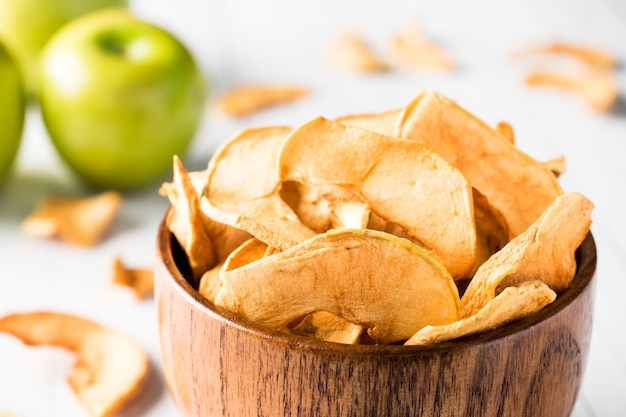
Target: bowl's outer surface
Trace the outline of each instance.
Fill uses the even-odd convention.
[[[168,387],[181,413],[187,417],[231,416],[235,417],[330,416],[416,416],[429,417],[505,416],[562,417],[570,415],[580,387],[588,353],[592,325],[593,285],[596,263],[596,247],[590,233],[579,250],[578,271],[571,288],[538,314],[490,333],[428,347],[380,346],[347,346],[265,331],[246,324],[234,316],[220,313],[191,287],[179,272],[172,254],[172,237],[163,223],[158,234],[158,260],[155,273],[163,368]]]

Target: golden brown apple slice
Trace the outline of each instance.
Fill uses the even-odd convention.
[[[467,288],[461,300],[461,314],[464,319],[475,314],[506,287],[514,286],[526,281],[540,280],[557,292],[561,292],[568,287],[576,269],[575,252],[584,239],[590,229],[593,204],[579,193],[570,192],[560,195],[527,230],[512,240],[503,248],[491,257],[479,268]]]
[[[297,217],[291,209],[281,198],[279,194],[280,183],[276,167],[278,150],[291,129],[287,127],[270,126],[266,127],[247,129],[221,146],[209,163],[207,180],[201,201],[202,210],[210,217],[218,221],[246,231],[271,246],[283,249],[293,246],[313,236],[315,232],[305,226]]]
[[[535,160],[518,149],[490,127],[451,100],[437,93],[424,91],[406,106],[396,126],[395,136],[423,143],[461,171],[469,183],[489,199],[487,200],[504,215],[513,236],[517,236],[529,227],[554,200],[562,191],[554,175]]]
[[[393,136],[395,124],[398,118],[401,113],[402,109],[396,109],[375,113],[369,113],[345,115],[334,120],[342,124],[372,131],[387,136]]]
[[[302,336],[313,337],[320,340],[346,344],[358,344],[361,336],[364,330],[362,326],[348,322],[340,317],[324,311],[317,311],[306,316],[296,325],[289,329],[290,333]]]
[[[112,223],[122,203],[122,194],[112,191],[108,191],[88,197],[68,197],[51,195],[42,200],[35,209],[22,223],[22,230],[28,235],[47,238],[57,237],[62,240],[74,245],[86,247],[94,246],[100,242]]]
[[[274,255],[268,256],[239,268],[222,272],[222,285],[214,304],[240,315],[247,320],[268,327],[280,329],[314,311],[327,311],[348,321],[368,328],[368,334],[380,343],[389,343],[407,339],[423,326],[449,323],[458,319],[458,291],[450,275],[439,261],[428,252],[406,240],[386,233],[369,230],[336,229],[316,236],[295,247]]]
[[[355,33],[345,33],[335,39],[331,46],[329,56],[332,63],[345,70],[357,72],[380,72],[387,71],[389,68],[385,62],[378,58],[367,43]]]
[[[372,211],[385,220],[398,225],[433,251],[456,279],[466,278],[474,264],[476,255],[476,235],[471,188],[461,173],[450,164],[422,144],[412,141],[394,139],[371,131],[343,125],[319,116],[293,130],[281,148],[278,162],[281,179],[310,183],[341,185],[362,197]]]
[[[507,287],[499,294],[473,315],[450,324],[438,326],[427,326],[421,329],[408,340],[404,345],[421,345],[446,341],[473,334],[489,331],[537,312],[556,299],[556,293],[540,281],[528,281],[515,286]]]
[[[33,312],[8,315],[0,319],[0,332],[8,333],[18,338],[26,345],[52,345],[69,350],[76,355],[76,361],[68,376],[68,383],[79,400],[92,417],[105,417],[114,414],[139,393],[148,373],[148,358],[144,351],[132,340],[123,334],[103,327],[93,322],[76,316],[50,312]]]

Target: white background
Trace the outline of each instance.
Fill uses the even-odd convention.
[[[573,416],[622,417],[626,412],[626,215],[626,102],[623,98],[613,110],[600,113],[592,111],[570,94],[548,89],[530,89],[523,84],[524,75],[543,62],[515,59],[514,54],[523,48],[555,40],[602,46],[626,61],[626,0],[550,1],[336,1],[138,0],[130,3],[136,14],[174,32],[193,52],[211,80],[212,92],[202,126],[184,163],[191,170],[203,169],[217,146],[244,127],[268,124],[296,125],[320,114],[329,117],[358,112],[370,112],[401,107],[424,88],[442,92],[492,125],[504,119],[514,126],[518,147],[541,161],[563,154],[567,160],[567,172],[559,180],[566,191],[580,191],[596,203],[592,227],[599,253],[594,331],[584,382]],[[133,267],[151,266],[154,260],[156,228],[169,203],[156,193],[160,182],[138,192],[126,194],[120,212],[104,242],[94,249],[78,249],[56,241],[24,236],[19,225],[40,199],[51,193],[76,195],[88,193],[58,158],[50,144],[37,108],[31,108],[13,175],[0,190],[0,314],[44,309],[78,314],[134,336],[150,354],[154,374],[146,392],[121,414],[125,416],[178,416],[160,373],[158,335],[154,301],[137,302],[127,290],[112,285],[108,278],[110,257],[117,255]],[[13,411],[25,417],[86,416],[64,381],[74,357],[55,348],[26,348],[11,337],[0,335],[0,411]],[[353,29],[383,54],[393,33],[411,21],[421,25],[427,38],[440,43],[453,57],[458,66],[453,72],[401,71],[371,75],[348,74],[332,66],[325,57],[332,40],[345,31]],[[291,82],[311,87],[311,94],[303,100],[238,120],[226,118],[213,108],[214,100],[229,87],[250,82]],[[626,94],[626,71],[623,66],[615,71],[622,94]]]

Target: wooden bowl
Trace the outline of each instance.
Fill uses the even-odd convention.
[[[578,271],[570,288],[542,311],[523,320],[488,333],[430,346],[410,346],[344,345],[268,331],[228,314],[220,313],[192,288],[184,276],[186,259],[163,221],[158,232],[158,261],[155,272],[157,301],[164,375],[173,398],[183,416],[192,417],[375,416],[393,417],[398,416],[564,417],[570,415],[579,391],[588,353],[592,323],[593,286],[596,264],[596,249],[592,234],[588,235],[578,251]]]

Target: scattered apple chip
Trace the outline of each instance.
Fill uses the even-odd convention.
[[[609,69],[619,66],[619,60],[612,54],[607,51],[597,48],[577,45],[561,42],[554,42],[549,44],[543,45],[522,51],[519,55],[524,56],[539,54],[558,54],[572,57],[591,65]]]
[[[404,26],[396,35],[392,37],[391,48],[392,58],[397,65],[413,69],[427,69],[450,70],[455,66],[449,54],[442,47],[426,40],[417,24]]]
[[[346,344],[357,344],[359,341],[364,330],[363,326],[351,323],[339,317],[324,311],[316,311],[306,316],[296,325],[290,328],[290,333],[302,336],[313,337],[320,340]]]
[[[289,248],[313,236],[315,232],[305,226],[281,198],[279,192],[280,183],[276,167],[276,161],[279,148],[291,129],[287,127],[263,127],[245,130],[226,143],[217,151],[209,164],[207,181],[201,201],[202,210],[212,219],[246,231],[271,246],[281,249]]]
[[[152,296],[154,287],[154,272],[152,268],[131,268],[125,265],[119,257],[113,257],[111,264],[111,279],[113,283],[124,286],[131,289],[139,300],[148,298]]]
[[[74,353],[77,359],[68,376],[67,381],[78,399],[92,417],[104,417],[113,415],[131,400],[137,396],[142,388],[149,372],[148,356],[133,340],[122,334],[80,317],[52,312],[32,312],[28,313],[13,314],[0,318],[0,332],[8,333],[18,338],[26,345],[51,345],[66,349]]]
[[[437,326],[427,326],[421,329],[408,340],[404,345],[420,345],[441,342],[483,332],[489,331],[537,312],[556,299],[557,294],[541,281],[528,281],[515,286],[508,287],[491,300],[475,314],[450,324]]]
[[[387,136],[393,136],[395,124],[401,113],[402,109],[395,109],[393,110],[376,113],[345,115],[334,120],[342,124],[372,131]]]
[[[475,314],[506,287],[518,285],[523,282],[539,279],[555,291],[560,293],[568,287],[576,269],[575,251],[582,242],[590,229],[593,204],[579,193],[567,192],[558,197],[527,230],[515,238],[481,265],[469,284],[461,300],[461,317],[466,318]]]
[[[377,57],[363,39],[353,33],[346,33],[337,38],[333,43],[330,52],[330,58],[334,64],[341,68],[351,71],[360,72],[383,72],[389,69],[388,65]]]
[[[449,99],[435,92],[425,91],[419,95],[406,106],[396,126],[395,137],[418,141],[426,145],[461,171],[469,183],[488,199],[490,203],[503,214],[513,236],[520,234],[531,225],[562,191],[561,187],[552,173],[535,160],[501,137],[496,131]]]
[[[414,141],[400,140],[366,130],[343,125],[320,116],[295,129],[284,142],[280,151],[278,164],[281,179],[309,183],[341,185],[360,195],[372,211],[385,220],[401,226],[411,236],[419,240],[436,254],[455,278],[466,278],[475,262],[476,252],[476,235],[471,188],[460,172],[424,145]]]
[[[218,107],[226,114],[237,117],[242,117],[267,108],[294,101],[307,95],[309,91],[307,88],[299,86],[281,85],[249,85],[232,89],[224,94],[219,100]]]
[[[611,107],[618,97],[618,90],[614,75],[607,71],[594,70],[578,75],[570,75],[554,72],[534,72],[528,75],[526,79],[527,84],[533,86],[547,86],[573,92],[579,96],[592,109],[599,111],[605,110]]]
[[[445,324],[458,320],[458,291],[450,275],[439,261],[427,251],[404,239],[382,232],[360,229],[337,229],[316,236],[299,245],[232,270],[221,272],[222,285],[215,301],[216,305],[234,312],[246,319],[267,327],[281,329],[315,311],[325,311],[368,328],[368,334],[380,343],[390,343],[405,340],[425,325]]]
[[[71,197],[49,196],[39,203],[33,212],[22,222],[22,228],[24,232],[32,236],[48,238],[57,237],[62,240],[77,246],[88,247],[94,246],[99,243],[109,228],[119,209],[123,198],[119,192],[109,191],[89,197]]]

